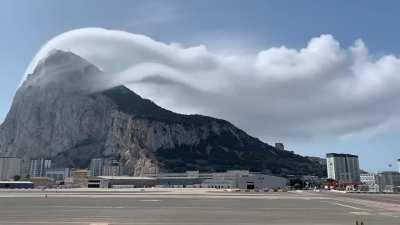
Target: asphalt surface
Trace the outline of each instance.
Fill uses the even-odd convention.
[[[346,193],[345,196],[349,198],[356,199],[369,200],[379,202],[391,203],[400,205],[400,194],[385,194],[381,193],[377,194],[363,193]],[[344,195],[341,193],[328,193],[325,195],[329,196],[336,197],[341,197]]]
[[[240,195],[223,193],[217,194],[192,195],[153,193],[144,194],[130,193],[76,193],[72,194],[54,193],[35,193],[31,195],[27,193],[0,193],[0,224],[16,224],[21,225],[32,224],[50,224],[54,225],[65,224],[103,225],[112,224],[161,225],[201,225],[205,224],[238,225],[248,224],[255,225],[267,224],[282,225],[354,225],[356,220],[362,220],[365,225],[400,225],[400,212],[387,210],[382,208],[376,208],[372,205],[354,203],[347,198],[337,197],[321,194],[295,193],[275,193],[259,195]]]

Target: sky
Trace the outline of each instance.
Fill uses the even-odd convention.
[[[61,37],[69,37],[62,40],[56,40],[54,46],[74,51],[112,73],[116,82],[125,83],[135,91],[164,107],[180,113],[199,113],[227,119],[250,134],[272,144],[278,141],[284,142],[289,149],[304,155],[324,156],[328,151],[359,154],[361,168],[372,171],[397,169],[395,159],[400,157],[400,146],[397,135],[400,128],[399,117],[400,106],[396,99],[400,92],[400,44],[400,32],[397,28],[399,3],[395,1],[375,2],[355,1],[250,1],[182,1],[111,1],[91,0],[53,1],[5,0],[0,3],[0,23],[2,38],[0,42],[0,121],[4,120],[16,91],[29,65],[42,46],[56,36],[68,31],[82,28],[95,27],[108,29],[82,29]],[[119,67],[114,69],[112,62],[118,62]],[[134,74],[139,71],[143,74],[139,77]]]

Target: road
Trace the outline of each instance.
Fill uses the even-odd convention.
[[[255,225],[267,224],[282,225],[354,225],[356,220],[363,220],[365,225],[400,225],[400,211],[392,211],[362,202],[353,201],[349,198],[341,196],[333,196],[329,194],[297,193],[238,194],[232,193],[194,193],[190,192],[176,193],[171,192],[137,193],[122,192],[118,193],[92,192],[79,192],[53,193],[37,192],[33,193],[27,192],[22,193],[0,192],[0,225],[16,224],[20,225],[35,224],[67,225],[72,224],[93,225],[98,224],[105,225],[118,224],[155,225],[201,225],[205,224],[236,225],[242,225],[246,224]]]

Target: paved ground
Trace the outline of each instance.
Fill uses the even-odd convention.
[[[142,193],[122,191],[118,193],[102,192],[88,192],[76,191],[74,192],[0,192],[0,224],[16,224],[20,225],[33,224],[50,224],[54,225],[65,224],[102,224],[179,225],[201,225],[205,224],[238,225],[259,225],[263,224],[286,225],[354,225],[356,220],[363,220],[365,225],[400,225],[400,209],[400,205],[394,208],[392,202],[373,201],[340,194],[335,195],[322,193],[273,193],[261,194],[211,193],[201,191],[163,192]]]
[[[346,193],[344,196],[351,198],[358,199],[370,200],[374,201],[390,203],[396,204],[400,204],[400,194],[382,194],[384,193],[379,194],[359,193]],[[325,193],[326,195],[340,197],[344,195],[341,193]]]

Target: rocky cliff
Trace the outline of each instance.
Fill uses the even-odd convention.
[[[40,63],[35,70],[24,82],[17,92],[10,111],[0,129],[0,154],[21,157],[26,162],[33,158],[51,158],[56,167],[67,167],[84,168],[88,166],[91,158],[101,157],[119,159],[130,175],[141,175],[155,172],[160,170],[177,172],[186,170],[219,171],[230,169],[248,169],[256,171],[269,171],[275,174],[312,174],[321,175],[324,170],[320,165],[304,157],[276,149],[247,134],[227,121],[199,115],[182,115],[163,109],[152,102],[142,98],[126,87],[120,86],[103,91],[97,90],[93,84],[104,74],[96,67],[84,59],[70,52],[55,51]]]

